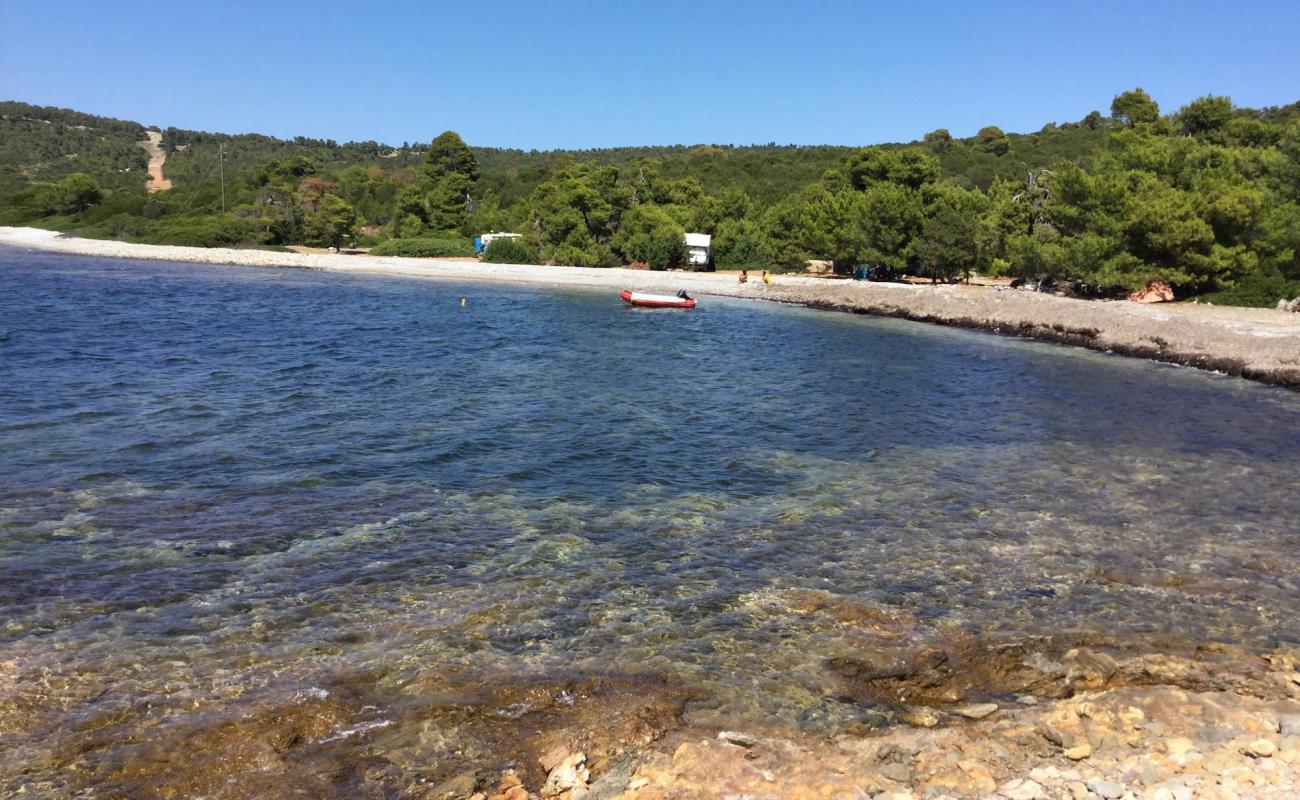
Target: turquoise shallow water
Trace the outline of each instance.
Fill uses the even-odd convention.
[[[345,673],[418,698],[430,675],[537,676],[570,669],[659,675],[700,693],[690,712],[702,724],[768,723],[834,733],[865,713],[836,699],[826,660],[866,650],[905,650],[956,636],[1080,632],[1142,640],[1216,640],[1258,649],[1300,642],[1300,495],[1300,395],[1209,374],[973,333],[712,298],[694,312],[627,310],[614,294],[68,257],[0,250],[0,680],[0,781],[35,763],[51,773],[72,768],[55,751],[77,726],[110,713],[127,730],[174,723],[195,708],[238,709],[241,697],[310,697]],[[87,747],[76,769],[93,771],[114,749]],[[382,723],[382,702],[364,712]]]

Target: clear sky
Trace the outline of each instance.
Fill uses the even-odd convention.
[[[473,145],[545,149],[647,144],[735,143],[862,144],[915,139],[938,126],[964,137],[991,123],[1012,131],[1035,131],[1045,123],[1078,120],[1094,108],[1106,112],[1114,94],[1141,84],[1168,112],[1204,94],[1229,94],[1240,106],[1280,105],[1300,100],[1300,1],[1056,2],[1049,0],[848,2],[663,0],[418,2],[197,0],[184,2],[0,0],[0,97],[182,128],[388,142],[424,141],[453,128]]]

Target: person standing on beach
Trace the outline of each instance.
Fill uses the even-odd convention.
[[[743,284],[747,282],[748,280],[747,270],[742,269],[739,276],[739,283]]]
[[[767,285],[771,285],[773,281],[768,271],[764,270],[762,273],[762,279],[763,283]]]

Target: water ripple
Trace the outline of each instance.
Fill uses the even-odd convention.
[[[823,664],[832,656],[959,635],[1087,630],[1135,636],[1182,636],[1259,647],[1300,643],[1300,536],[1295,478],[1300,471],[1300,396],[1234,380],[1081,352],[902,323],[711,299],[691,314],[629,312],[610,294],[72,258],[0,251],[0,618],[0,660],[51,687],[50,724],[74,724],[118,703],[196,703],[237,687],[280,685],[307,692],[330,665],[400,682],[437,664],[441,670],[654,669],[707,691],[709,715],[767,714],[819,729],[855,724],[862,711],[830,702]],[[19,705],[0,688],[0,722]],[[27,747],[38,747],[43,723],[31,722]]]

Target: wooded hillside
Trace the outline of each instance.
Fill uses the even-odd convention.
[[[40,225],[91,236],[194,245],[383,245],[379,252],[444,255],[468,252],[468,237],[489,230],[516,230],[525,239],[510,246],[510,258],[592,266],[645,262],[655,269],[685,265],[684,231],[713,234],[715,264],[722,268],[800,269],[808,259],[830,259],[842,271],[864,262],[884,276],[906,272],[948,281],[973,271],[1076,284],[1076,291],[1102,296],[1166,279],[1183,295],[1211,293],[1221,302],[1271,303],[1280,294],[1300,292],[1300,107],[1238,109],[1225,97],[1204,97],[1168,115],[1140,88],[1116,96],[1107,116],[1095,110],[1075,122],[1049,123],[1033,134],[1009,134],[992,125],[964,140],[937,129],[913,143],[870,146],[703,145],[544,152],[470,147],[451,131],[425,143],[386,144],[164,130],[165,171],[175,188],[146,196],[141,124],[12,102],[0,106],[0,223]]]

